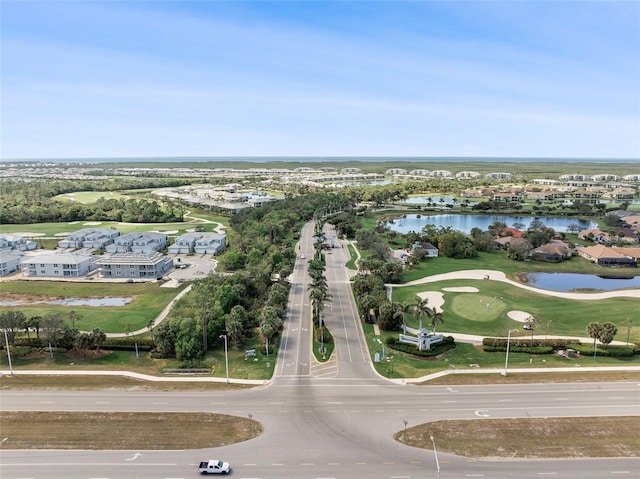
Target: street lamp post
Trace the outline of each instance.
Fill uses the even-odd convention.
[[[4,331],[5,339],[7,354],[8,362],[10,371],[10,375],[13,376],[13,372],[11,359],[9,345],[7,333],[6,328]]]
[[[219,336],[219,338],[224,338],[225,356],[225,362],[226,380],[227,385],[229,383],[229,379],[228,358],[228,354],[227,335],[225,334]]]
[[[437,475],[438,479],[440,476],[440,467],[437,452],[435,441],[433,436],[430,436],[431,441],[432,441],[435,459],[436,463]]]
[[[514,332],[518,331],[518,329],[508,330],[508,335],[506,351],[505,364],[503,375],[505,377],[507,376],[508,360],[510,345],[510,336],[512,332]]]

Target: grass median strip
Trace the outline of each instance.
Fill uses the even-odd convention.
[[[262,426],[259,422],[246,418],[210,413],[185,413],[117,412],[113,413],[101,412],[28,412],[0,412],[1,436],[8,438],[2,448],[21,449],[72,449],[95,450],[175,450],[219,447],[252,439],[262,432]]]
[[[640,437],[637,432],[640,428],[640,417],[625,417],[535,418],[464,420],[441,421],[419,425],[396,434],[396,439],[406,445],[428,449],[432,448],[431,436],[433,436],[439,451],[474,458],[575,458],[598,457],[636,457],[640,448]]]

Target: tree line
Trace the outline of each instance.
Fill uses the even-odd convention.
[[[169,202],[161,203],[154,199],[101,199],[92,204],[86,204],[52,200],[57,195],[81,191],[119,191],[133,189],[155,188],[188,184],[192,182],[179,179],[159,178],[146,179],[148,180],[126,179],[115,179],[95,181],[83,181],[36,179],[28,182],[8,179],[4,180],[0,192],[0,224],[28,224],[50,222],[91,221],[158,222],[170,222],[181,221],[184,210],[182,206]]]

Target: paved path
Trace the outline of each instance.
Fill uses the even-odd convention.
[[[178,294],[162,311],[156,318],[153,327],[157,327],[167,316],[170,311],[173,307],[176,301],[186,294],[192,289],[192,285],[188,285],[185,289]],[[143,328],[132,332],[128,334],[126,333],[107,333],[106,336],[110,338],[114,338],[131,336],[141,334],[148,332],[148,328]]]

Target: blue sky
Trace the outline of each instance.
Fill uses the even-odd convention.
[[[640,1],[315,1],[125,1],[119,0],[29,1],[1,0],[1,67],[0,154],[2,159],[189,156],[433,156],[640,158]]]

